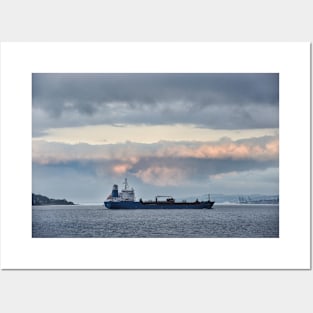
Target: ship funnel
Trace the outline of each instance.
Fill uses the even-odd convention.
[[[112,193],[112,198],[118,198],[118,185],[114,184],[113,186]]]

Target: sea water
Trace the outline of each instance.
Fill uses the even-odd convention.
[[[187,210],[182,209],[174,210],[108,210],[102,205],[44,206],[32,206],[32,238],[223,238],[227,237],[240,238],[262,238],[279,237],[279,205],[223,205],[215,204],[213,209]]]

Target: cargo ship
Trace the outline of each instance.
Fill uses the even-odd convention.
[[[175,200],[172,196],[164,195],[156,195],[155,200],[143,201],[141,198],[139,201],[135,201],[135,192],[133,188],[129,188],[126,177],[123,184],[124,188],[119,192],[117,183],[113,185],[112,193],[109,195],[104,203],[105,207],[109,209],[212,209],[215,202],[210,200],[210,195],[208,195],[208,201],[200,201],[197,199],[193,202],[189,202],[185,201],[177,202]]]

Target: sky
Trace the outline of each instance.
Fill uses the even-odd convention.
[[[116,73],[98,74],[34,73],[32,79],[32,191],[53,198],[62,198],[79,203],[102,203],[117,183],[121,189],[125,177],[135,190],[137,199],[151,199],[158,194],[165,194],[179,198],[209,194],[256,194],[277,195],[279,187],[279,74],[273,73]]]

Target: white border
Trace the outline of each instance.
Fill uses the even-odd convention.
[[[2,43],[1,49],[1,267],[5,269],[198,269],[310,269],[310,263],[310,43]],[[31,76],[33,72],[280,72],[280,238],[266,239],[72,239],[31,239]]]

